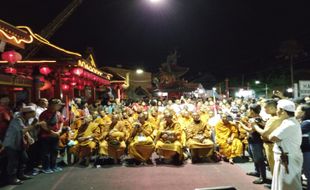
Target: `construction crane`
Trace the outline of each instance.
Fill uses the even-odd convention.
[[[73,13],[79,6],[80,5],[82,4],[83,0],[73,0],[64,10],[57,15],[53,21],[48,24],[40,33],[41,36],[46,39],[50,39],[53,35],[64,23]],[[34,56],[40,49],[42,45],[38,44],[32,44],[26,48],[24,52],[23,51],[24,59],[26,60]]]

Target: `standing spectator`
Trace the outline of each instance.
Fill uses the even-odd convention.
[[[48,100],[44,98],[40,98],[38,101],[36,111],[36,118],[40,118],[39,117],[41,114],[42,113],[47,109],[48,105]]]
[[[257,124],[253,126],[256,131],[261,135],[264,142],[264,146],[266,157],[267,160],[269,165],[271,174],[273,174],[274,163],[274,159],[273,152],[274,143],[269,140],[268,138],[271,133],[278,127],[280,126],[283,120],[278,117],[277,114],[277,101],[272,99],[270,100],[266,100],[264,104],[264,108],[267,115],[268,113],[271,117],[267,120],[265,125],[264,128],[260,128]]]
[[[55,172],[62,171],[62,169],[58,167],[57,166],[56,162],[58,154],[58,149],[59,137],[62,130],[63,124],[63,117],[61,113],[59,112],[63,105],[63,104],[60,99],[51,99],[48,106],[48,109],[41,114],[39,118],[40,121],[44,121],[47,123],[47,127],[43,128],[41,128],[40,133],[40,138],[43,167],[43,173],[49,174]]]
[[[9,108],[10,98],[9,100],[8,96],[4,96],[0,97],[0,140],[3,141],[6,131],[9,125],[10,120],[13,118],[13,115],[10,109]]]
[[[36,125],[28,125],[27,123],[29,119],[35,117],[35,109],[30,106],[26,106],[20,110],[20,115],[12,120],[10,123],[7,131],[5,137],[3,144],[4,145],[6,154],[8,158],[7,171],[9,184],[15,185],[19,185],[23,183],[21,180],[26,180],[31,178],[28,176],[24,175],[24,166],[28,158],[25,148],[26,148],[28,143],[31,143],[30,139],[26,139],[28,131],[32,130]],[[43,125],[43,121],[41,124]]]
[[[10,121],[13,117],[13,113],[12,112],[9,108],[10,99],[6,96],[5,95],[0,97],[0,181],[2,184],[5,174],[6,176],[6,166],[7,160],[6,162],[6,157],[3,150],[4,150],[3,141]]]
[[[272,183],[272,190],[302,190],[301,177],[301,173],[303,161],[303,157],[301,149],[302,135],[301,129],[299,123],[294,116],[295,108],[295,104],[291,101],[283,99],[284,100],[279,100],[277,107],[277,115],[284,120],[279,127],[272,132],[269,138],[273,142],[275,142],[273,150],[274,152],[275,163],[274,168]]]
[[[256,172],[250,172],[246,174],[248,175],[260,177],[256,180],[252,182],[255,184],[261,184],[266,183],[266,167],[265,160],[263,152],[263,142],[261,138],[261,136],[258,132],[254,130],[254,125],[257,125],[263,128],[262,119],[260,116],[261,106],[258,104],[251,104],[249,108],[249,116],[250,118],[249,123],[249,127],[242,125],[244,129],[248,131],[249,133],[248,144],[249,142],[249,150],[252,155]]]
[[[310,136],[309,138],[310,132],[310,106],[306,104],[303,104],[298,106],[295,112],[295,115],[296,119],[300,120],[301,124],[301,128],[302,132],[303,135],[301,149],[302,147],[303,156],[304,160],[303,165],[303,172],[305,175],[307,179],[307,190],[310,190],[310,141]]]
[[[36,168],[40,163],[40,147],[39,136],[40,128],[35,128],[29,132],[34,141],[34,144],[30,145],[30,146],[27,152],[29,157],[29,161],[27,164],[27,166],[26,171],[30,173],[34,176],[39,174],[39,170],[40,169]],[[35,112],[36,114],[35,118],[33,118],[33,120],[28,124],[34,124],[39,121],[39,117],[47,108],[48,104],[48,100],[44,98],[42,98],[38,100]]]

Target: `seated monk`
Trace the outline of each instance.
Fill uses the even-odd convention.
[[[183,152],[182,148],[183,148],[181,141],[182,131],[180,124],[176,122],[173,120],[173,116],[170,111],[166,110],[164,113],[164,120],[160,125],[160,127],[158,131],[155,142],[156,142],[156,151],[159,156],[164,158],[167,161],[174,161],[174,163],[178,165],[183,163]]]
[[[158,114],[158,110],[156,108],[152,108],[151,111],[150,116],[149,114],[148,121],[152,124],[153,128],[153,131],[152,138],[155,139],[160,125],[160,120],[161,120]]]
[[[122,124],[126,131],[126,134],[125,141],[127,141],[129,137],[133,130],[133,127],[131,121],[130,122],[129,117],[127,113],[128,112],[123,112],[122,115],[122,121],[121,119]]]
[[[210,116],[209,116],[207,108],[204,106],[200,108],[200,117],[202,122],[204,123],[208,123],[208,122],[210,118]]]
[[[91,158],[92,154],[97,147],[98,142],[98,138],[100,138],[100,128],[98,123],[92,122],[92,118],[93,117],[89,116],[84,119],[84,123],[82,125],[77,131],[75,139],[79,142],[77,144],[71,148],[71,151],[76,153],[79,159],[79,163],[82,163],[85,159],[85,165],[88,166]]]
[[[230,120],[231,116],[227,116],[226,114],[222,114],[221,116],[221,120],[215,125],[216,141],[216,142],[219,147],[219,153],[225,158],[223,159],[228,159],[231,164],[233,164],[233,158],[242,156],[243,152],[243,146],[241,141],[237,138],[238,136],[238,130],[234,123],[233,124]]]
[[[211,131],[207,123],[202,122],[198,113],[193,113],[193,115],[192,116],[194,120],[191,125],[187,128],[186,132],[187,140],[187,146],[190,150],[192,158],[192,163],[196,163],[200,158],[202,155],[202,157],[206,157],[208,158],[213,155],[214,151],[214,144],[212,140],[211,139]]]
[[[125,140],[127,135],[126,133],[127,131],[120,120],[120,116],[118,114],[114,114],[112,117],[112,122],[109,126],[109,132],[106,139],[100,142],[100,152],[99,150],[100,155],[107,155],[113,158],[114,159],[114,163],[120,163],[120,157],[124,154],[126,147],[126,145]]]
[[[182,110],[181,114],[178,119],[179,124],[180,123],[182,131],[182,136],[181,138],[182,146],[184,146],[185,148],[186,144],[186,130],[191,123],[193,122],[193,118],[191,117],[190,112],[186,111],[187,110]]]
[[[240,123],[241,122],[246,124],[248,122],[248,118],[245,116],[244,116],[242,117],[241,118],[239,123],[238,121],[237,123],[236,121],[236,124],[238,128],[239,134],[238,139],[240,139],[243,145],[243,156],[245,156],[245,150],[248,150],[248,136],[249,136],[247,131],[240,125]]]
[[[138,118],[138,122],[137,122],[133,124],[134,128],[131,136],[133,140],[130,142],[128,150],[129,156],[130,157],[142,162],[142,164],[150,164],[153,162],[149,159],[154,151],[155,147],[152,136],[153,128],[152,124],[149,122],[145,121],[145,114],[141,113]]]

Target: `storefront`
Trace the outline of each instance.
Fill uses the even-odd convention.
[[[92,54],[89,54],[85,59],[81,54],[66,50],[51,43],[39,35],[34,33],[30,28],[25,26],[15,27],[6,23],[1,21],[0,24],[0,34],[1,43],[5,43],[2,53],[2,59],[0,62],[1,67],[0,76],[0,92],[9,95],[14,103],[21,101],[26,102],[35,101],[39,98],[45,98],[49,99],[55,97],[65,100],[69,100],[73,98],[83,96],[89,101],[96,99],[97,89],[101,86],[110,85],[110,78],[113,76],[98,69]],[[23,60],[20,53],[27,45],[29,46],[33,46],[40,45],[40,51],[28,60]],[[7,45],[9,42],[10,46]]]

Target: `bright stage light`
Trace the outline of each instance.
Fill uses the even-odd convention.
[[[159,3],[163,0],[150,0],[151,3]]]

